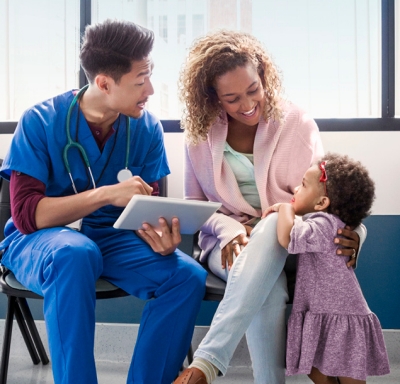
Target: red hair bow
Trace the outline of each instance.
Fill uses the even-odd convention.
[[[328,196],[327,192],[326,183],[327,179],[328,179],[325,166],[326,166],[327,161],[322,161],[319,165],[319,167],[321,171],[321,175],[319,181],[323,183],[324,183],[324,187],[325,195]]]
[[[320,180],[318,181],[322,182],[326,182],[328,178],[327,175],[325,167],[326,165],[326,161],[322,161],[319,165],[319,167],[322,173],[321,172]]]

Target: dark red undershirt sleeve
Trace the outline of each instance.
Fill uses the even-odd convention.
[[[149,183],[149,185],[153,188],[152,195],[153,196],[158,196],[159,194],[159,185],[157,181],[155,182]]]
[[[17,228],[21,233],[26,234],[32,233],[37,230],[35,216],[37,205],[41,199],[45,197],[45,185],[40,181],[30,176],[14,171],[12,171],[10,182],[10,188],[11,210],[14,223]],[[158,182],[148,183],[153,189],[152,196],[159,196],[159,189]]]
[[[19,173],[21,172],[12,171],[10,181],[10,189],[11,211],[14,224],[21,233],[28,234],[37,231],[35,216],[36,208],[40,200],[45,197],[45,185],[39,180],[25,174]]]
[[[11,210],[14,223],[17,228],[21,233],[28,234],[37,230],[35,216],[37,205],[41,199],[45,197],[45,185],[39,180],[20,172],[12,171],[10,182],[10,188]],[[101,128],[89,124],[90,129],[101,151],[103,149],[105,144],[111,136],[115,133],[114,129],[109,130],[108,134],[103,139],[102,136]],[[152,195],[157,197],[159,194],[159,186],[157,181],[148,184],[153,188]]]

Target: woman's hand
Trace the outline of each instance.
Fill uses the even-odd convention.
[[[338,229],[338,234],[344,237],[338,237],[334,239],[334,243],[342,246],[345,248],[337,248],[336,254],[342,256],[351,257],[351,260],[347,263],[347,267],[351,267],[355,265],[359,247],[360,241],[359,236],[351,227],[347,226],[342,229]]]
[[[249,240],[246,235],[247,234],[241,234],[236,237],[224,247],[221,251],[221,257],[222,269],[225,269],[226,265],[228,265],[228,270],[230,270],[233,263],[233,254],[234,252],[236,256],[238,256],[242,249],[242,247],[246,246],[249,241]]]
[[[247,237],[250,237],[251,233],[253,229],[254,228],[248,225],[244,225],[245,229],[246,229]]]
[[[149,244],[153,251],[158,253],[164,256],[170,254],[176,250],[181,241],[179,218],[173,217],[171,228],[169,227],[167,222],[164,218],[160,218],[159,221],[160,226],[156,229],[149,224],[145,223],[143,224],[143,228],[137,231],[138,235],[146,242]]]
[[[283,203],[277,203],[267,208],[263,213],[261,217],[261,219],[263,219],[269,214],[273,212],[279,212],[279,209],[282,204]]]

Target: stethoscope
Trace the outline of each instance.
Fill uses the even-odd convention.
[[[68,151],[73,147],[77,148],[82,156],[84,162],[88,170],[92,184],[94,189],[96,188],[96,184],[93,175],[88,157],[85,150],[81,144],[73,140],[71,136],[70,129],[70,125],[71,117],[73,109],[77,102],[86,90],[87,90],[88,86],[87,84],[76,94],[69,107],[66,120],[66,127],[67,139],[68,141],[63,151],[63,161],[69,175],[73,189],[76,195],[78,193],[72,176],[71,170],[68,159]],[[117,175],[117,178],[119,182],[125,181],[132,177],[132,172],[128,168],[129,161],[130,141],[130,120],[128,116],[126,116],[127,137],[126,146],[125,168],[119,171]]]

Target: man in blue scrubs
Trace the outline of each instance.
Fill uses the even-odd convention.
[[[181,240],[179,222],[176,218],[170,227],[161,219],[162,237],[149,225],[137,232],[112,228],[113,224],[134,194],[146,195],[157,194],[157,181],[169,173],[160,121],[143,108],[153,90],[150,79],[153,66],[150,56],[154,37],[152,32],[130,22],[108,21],[86,28],[80,55],[82,65],[89,81],[88,87],[79,91],[70,91],[38,104],[26,111],[19,122],[9,151],[1,167],[1,175],[10,181],[12,216],[5,229],[6,238],[0,245],[4,252],[1,263],[12,271],[23,285],[44,297],[44,312],[55,384],[96,384],[97,380],[94,357],[95,311],[95,282],[101,276],[127,292],[144,300],[152,298],[145,306],[127,381],[136,384],[170,384],[174,379],[189,348],[196,318],[204,292],[206,273],[194,260],[177,249]]]

